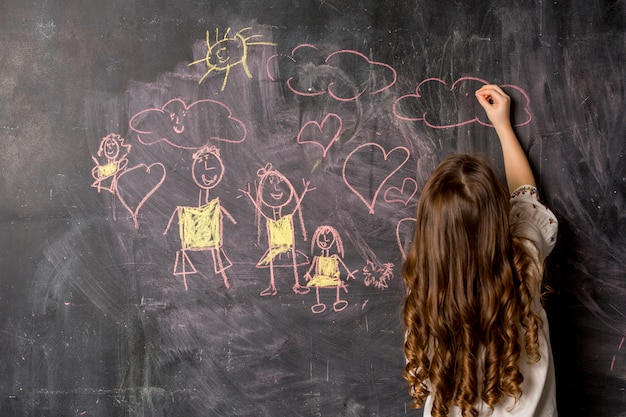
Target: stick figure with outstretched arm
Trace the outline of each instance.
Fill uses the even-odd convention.
[[[97,154],[98,158],[92,157],[96,165],[92,169],[91,173],[94,180],[92,187],[97,188],[98,192],[104,189],[112,193],[116,193],[117,189],[117,182],[118,174],[124,170],[128,163],[127,156],[132,146],[125,143],[125,139],[117,134],[112,133],[102,138]]]
[[[256,198],[252,196],[249,183],[246,190],[239,190],[247,196],[255,207],[260,231],[260,218],[263,217],[266,221],[268,248],[257,264],[257,268],[270,268],[270,286],[261,292],[261,296],[275,295],[277,292],[275,284],[274,268],[281,267],[288,267],[293,269],[295,283],[292,288],[296,294],[305,294],[309,292],[309,288],[300,284],[297,266],[309,264],[308,256],[295,248],[294,215],[298,215],[302,231],[303,240],[307,240],[302,217],[301,203],[307,193],[316,188],[309,188],[310,183],[303,180],[304,190],[299,196],[290,181],[269,163],[263,168],[259,169],[257,173],[259,181],[256,191]]]
[[[336,299],[332,306],[335,312],[341,311],[347,307],[348,301],[340,299],[340,291],[343,290],[347,293],[347,288],[345,283],[341,278],[340,271],[340,267],[343,267],[347,273],[347,279],[354,279],[354,275],[357,271],[350,271],[347,267],[343,260],[344,254],[344,249],[341,237],[335,228],[327,225],[324,225],[317,228],[311,242],[311,252],[313,253],[316,247],[320,250],[320,254],[314,256],[313,260],[310,267],[305,276],[308,282],[306,287],[313,287],[316,291],[316,297],[317,303],[310,308],[315,313],[321,313],[326,309],[326,305],[320,302],[319,288],[336,288]],[[335,253],[330,253],[334,247]],[[310,275],[314,269],[314,275]]]
[[[215,187],[222,179],[224,172],[224,166],[217,148],[205,146],[193,155],[192,175],[195,183],[200,187],[198,207],[178,206],[172,214],[163,234],[167,234],[175,215],[178,215],[181,249],[177,251],[174,267],[174,275],[183,277],[185,289],[188,290],[186,275],[198,273],[189,256],[188,251],[211,251],[214,267],[214,272],[222,276],[226,288],[230,287],[225,271],[233,265],[222,249],[223,241],[223,216],[227,217],[234,225],[236,222],[232,215],[220,205],[219,198],[209,200],[209,190]]]

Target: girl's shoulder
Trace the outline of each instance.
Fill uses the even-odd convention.
[[[511,195],[510,227],[513,236],[529,239],[536,245],[539,252],[540,259],[545,259],[555,246],[558,229],[558,221],[552,211],[540,201],[536,187],[529,185],[524,185],[517,188]]]

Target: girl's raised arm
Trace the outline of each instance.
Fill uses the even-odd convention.
[[[510,98],[498,85],[486,85],[475,92],[479,103],[484,108],[489,119],[495,128],[501,144],[504,160],[507,184],[510,192],[512,192],[522,185],[536,185],[532,171],[525,153],[520,144],[511,124],[510,117]]]

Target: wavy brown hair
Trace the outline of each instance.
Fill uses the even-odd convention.
[[[403,313],[407,332],[404,350],[407,360],[404,375],[416,408],[424,406],[427,396],[433,395],[433,417],[446,416],[451,405],[457,406],[465,417],[479,415],[475,405],[479,397],[492,409],[505,395],[520,400],[523,377],[518,366],[521,350],[525,349],[530,362],[539,361],[538,332],[542,323],[532,307],[533,295],[540,290],[542,271],[538,260],[530,253],[522,240],[512,238],[509,227],[509,195],[486,160],[468,155],[454,155],[444,160],[433,172],[423,188],[418,205],[415,237],[402,268],[403,278],[408,287]]]

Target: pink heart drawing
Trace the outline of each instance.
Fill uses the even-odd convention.
[[[164,181],[166,177],[166,173],[164,165],[160,163],[154,163],[150,165],[140,164],[126,170],[119,174],[117,181],[117,195],[122,205],[126,208],[133,218],[135,229],[139,228],[137,217],[139,210],[161,185]]]
[[[412,243],[414,235],[414,230],[416,222],[416,218],[404,218],[399,220],[396,227],[396,236],[398,247],[402,255],[402,259],[406,259],[406,254],[405,247],[409,247]]]
[[[342,129],[342,121],[341,117],[333,113],[329,113],[324,118],[321,123],[313,120],[305,123],[300,130],[297,137],[297,142],[301,144],[310,143],[320,146],[323,150],[323,157],[325,157],[329,149],[337,139],[338,139]]]
[[[369,214],[374,214],[374,207],[379,194],[385,184],[394,174],[400,170],[408,160],[410,156],[409,150],[405,147],[398,146],[387,152],[383,147],[376,143],[365,143],[356,148],[347,156],[343,166],[343,177],[344,181],[350,190],[358,196],[369,209]],[[346,174],[346,168],[351,162],[352,157],[359,151],[363,151],[367,156],[366,160],[374,166],[384,166],[388,170],[387,174],[379,183],[373,194],[370,202],[352,185],[360,178],[349,178]],[[393,161],[389,161],[389,157],[393,154],[401,154],[402,161],[394,165]],[[371,153],[375,151],[379,151],[379,153]]]
[[[407,177],[402,182],[401,188],[395,187],[389,187],[385,192],[384,196],[384,200],[389,203],[400,202],[406,206],[416,193],[418,188],[418,184],[414,179]]]

